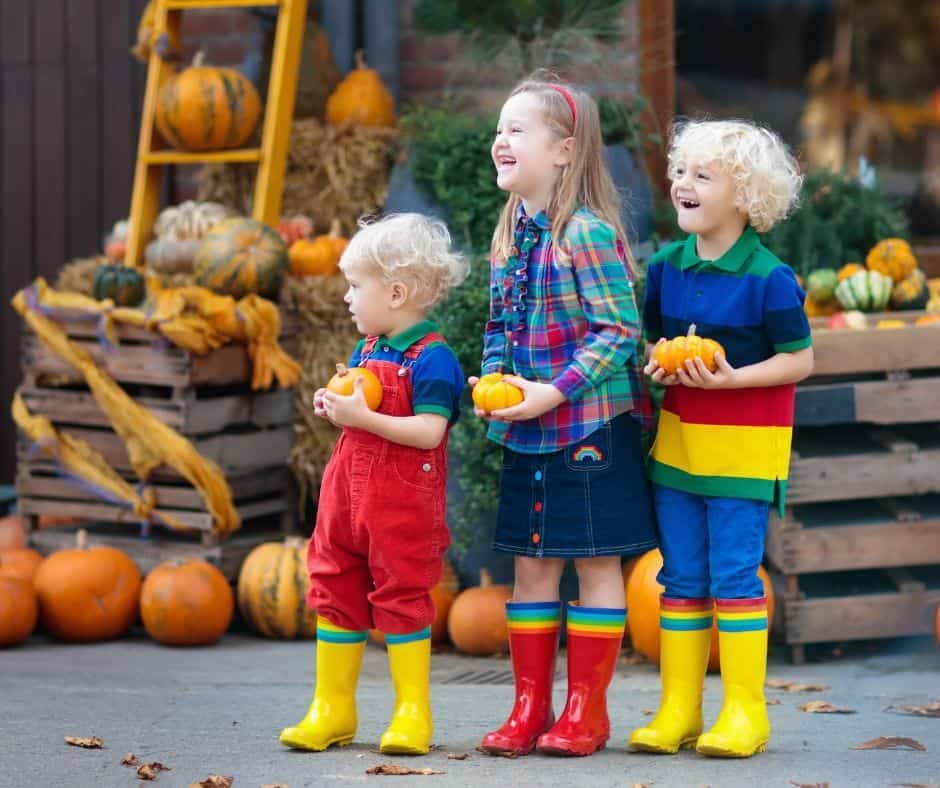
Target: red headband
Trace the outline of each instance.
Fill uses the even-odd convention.
[[[577,118],[576,104],[570,92],[560,85],[552,83],[549,86],[563,96],[567,103],[570,109],[574,123],[576,124]]]

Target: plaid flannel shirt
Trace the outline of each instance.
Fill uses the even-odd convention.
[[[490,289],[490,314],[485,329],[481,373],[501,372],[556,386],[566,397],[565,402],[539,418],[510,424],[491,422],[487,437],[517,452],[530,454],[554,452],[581,441],[615,416],[630,411],[648,431],[651,426],[651,407],[643,382],[637,343],[640,336],[638,311],[621,241],[616,238],[613,228],[582,207],[576,211],[566,227],[561,243],[571,259],[569,265],[556,263],[550,221],[544,211],[530,218],[519,208],[513,251],[505,264],[491,262]]]

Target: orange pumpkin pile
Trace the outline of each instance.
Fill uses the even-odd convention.
[[[479,409],[489,413],[493,411],[518,405],[524,400],[524,395],[521,389],[505,380],[505,376],[501,373],[489,373],[481,377],[472,389],[472,400]]]
[[[234,608],[234,596],[227,579],[218,568],[201,559],[167,561],[151,570],[143,584],[140,595],[140,611],[142,622],[149,635],[159,643],[175,646],[199,646],[212,644],[225,633],[232,619]]]
[[[53,636],[68,642],[91,642],[116,638],[127,632],[136,619],[141,585],[140,571],[129,556],[119,549],[108,546],[87,547],[87,532],[79,530],[76,548],[61,550],[52,554],[39,566],[34,582],[43,627]]]
[[[376,375],[366,368],[362,367],[347,368],[343,363],[336,364],[337,373],[330,379],[326,387],[329,391],[342,396],[350,396],[355,392],[355,379],[362,379],[362,390],[367,404],[370,410],[376,411],[381,404],[383,393],[381,383]]]
[[[13,577],[24,580],[32,586],[34,579],[39,567],[43,560],[43,556],[35,550],[28,548],[14,548],[0,551],[0,577]]]
[[[37,623],[38,613],[37,598],[31,582],[15,576],[0,574],[0,647],[13,646],[25,640],[33,631]]]
[[[448,619],[448,632],[451,640],[457,649],[467,654],[479,656],[487,656],[507,652],[509,645],[505,603],[512,598],[512,591],[508,586],[492,584],[490,573],[484,568],[480,574],[480,585],[466,589],[454,600]]]
[[[694,358],[701,358],[709,371],[714,372],[718,369],[714,356],[719,352],[725,356],[725,351],[721,344],[713,340],[697,336],[695,323],[689,326],[687,336],[679,336],[657,345],[653,352],[653,358],[667,375],[674,375],[680,367],[684,367],[687,360]]]

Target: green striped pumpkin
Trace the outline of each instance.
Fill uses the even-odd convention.
[[[863,271],[854,274],[840,282],[836,288],[835,295],[842,307],[847,310],[857,310],[865,312],[881,311],[886,307],[891,297],[893,285],[893,281],[890,277],[875,271]]]
[[[287,248],[276,231],[250,218],[236,217],[221,222],[208,232],[199,247],[193,266],[196,283],[218,293],[230,295],[237,299],[253,292],[273,300],[277,298],[288,264]]]
[[[251,551],[245,560],[240,571],[237,587],[237,597],[240,614],[254,632],[266,637],[283,639],[312,638],[316,635],[316,613],[308,608],[305,601],[309,583],[306,561],[306,543],[300,537],[291,537],[282,542],[263,543]]]
[[[259,94],[250,80],[234,69],[202,66],[202,53],[198,53],[192,65],[169,79],[159,90],[155,115],[155,125],[166,142],[179,149],[189,151],[212,151],[236,148],[244,144],[255,131],[261,116],[261,102]]]

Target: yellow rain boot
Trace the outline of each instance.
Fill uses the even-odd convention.
[[[404,635],[385,634],[391,675],[396,695],[396,704],[391,723],[380,739],[380,753],[387,754],[422,755],[429,751],[433,727],[430,703],[430,626],[417,632]]]
[[[297,725],[283,729],[280,735],[280,743],[292,748],[321,752],[332,745],[346,746],[352,742],[357,726],[355,692],[367,635],[365,631],[345,630],[321,619],[317,622],[317,639],[316,680],[314,698],[305,717]]]
[[[748,757],[765,750],[770,734],[770,728],[763,691],[766,673],[767,651],[767,621],[766,598],[734,600],[716,600],[724,702],[715,725],[699,737],[696,748],[700,754],[717,757]]]
[[[703,728],[702,711],[702,694],[704,677],[707,669],[712,627],[712,599],[676,599],[661,597],[660,640],[660,665],[663,694],[659,711],[649,725],[634,730],[628,742],[629,750],[666,754],[676,753],[680,748],[693,747]]]

